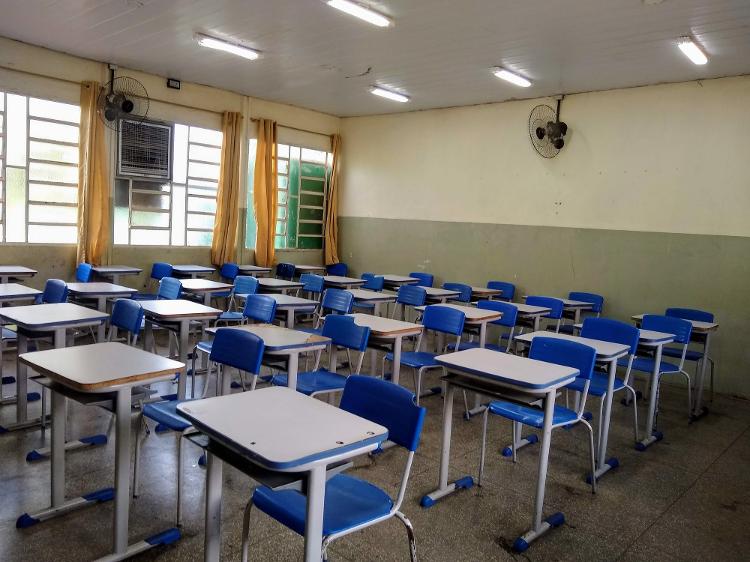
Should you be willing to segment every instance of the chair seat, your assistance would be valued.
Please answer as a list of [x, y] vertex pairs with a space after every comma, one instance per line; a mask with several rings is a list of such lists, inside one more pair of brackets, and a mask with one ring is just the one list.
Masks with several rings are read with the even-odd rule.
[[2, 327], [2, 340], [16, 340], [17, 338], [17, 334], [16, 332], [5, 327]]
[[313, 328], [299, 327], [295, 327], [295, 330], [303, 332], [322, 336], [322, 328], [317, 329]]
[[[323, 535], [328, 536], [387, 515], [393, 507], [393, 501], [384, 491], [369, 482], [343, 474], [339, 474], [329, 479], [326, 485], [323, 524]], [[306, 514], [306, 497], [297, 491], [289, 490], [274, 491], [262, 485], [255, 490], [252, 500], [256, 507], [300, 535], [304, 535]]]
[[[400, 364], [417, 369], [427, 367], [441, 367], [442, 365], [435, 360], [437, 354], [429, 352], [401, 352]], [[385, 356], [387, 361], [393, 361], [393, 353], [389, 353]]]
[[[561, 324], [561, 325], [558, 332], [560, 333], [572, 335], [574, 334], [576, 330], [573, 324]], [[550, 326], [547, 330], [554, 331], [554, 327]]]
[[[542, 428], [544, 423], [544, 411], [541, 409], [511, 402], [499, 401], [492, 401], [488, 406], [489, 412], [533, 427]], [[577, 415], [574, 411], [559, 405], [554, 405], [553, 424], [557, 425], [570, 423], [577, 420]]]
[[[668, 347], [664, 347], [662, 351], [662, 355], [668, 357], [674, 358], [678, 358], [678, 359], [682, 357], [682, 350], [679, 348]], [[691, 361], [700, 361], [703, 357], [703, 351], [688, 349], [685, 356], [685, 359]]]
[[[470, 349], [478, 348], [480, 347], [478, 342], [472, 342], [462, 342], [458, 345], [458, 349], [456, 349], [456, 344], [448, 344], [447, 349], [454, 351], [460, 351]], [[506, 352], [506, 348], [501, 348], [495, 344], [485, 344], [485, 349], [489, 349], [495, 351], [502, 352]]]
[[221, 314], [217, 320], [217, 322], [242, 322], [244, 319], [243, 313], [236, 311], [226, 311]]
[[[655, 359], [650, 357], [641, 357], [639, 356], [634, 358], [632, 366], [633, 370], [646, 373], [653, 373], [655, 365]], [[659, 373], [670, 373], [679, 372], [679, 368], [678, 365], [662, 360], [659, 369]], [[627, 357], [624, 357], [618, 360], [618, 366], [627, 367]]]
[[370, 310], [375, 308], [375, 304], [370, 302], [358, 301], [354, 301], [353, 306], [355, 308], [366, 309]]
[[[590, 395], [600, 397], [606, 395], [608, 384], [608, 376], [597, 373], [593, 374], [588, 391]], [[567, 389], [579, 392], [583, 392], [585, 385], [585, 379], [579, 377], [565, 387]], [[615, 392], [625, 387], [624, 381], [622, 379], [615, 377], [613, 388]]]
[[173, 400], [171, 401], [144, 404], [143, 411], [143, 415], [148, 418], [151, 419], [173, 431], [183, 431], [193, 425], [180, 415], [176, 410], [176, 406], [186, 401]]
[[[296, 390], [304, 394], [309, 395], [321, 392], [330, 392], [344, 389], [347, 378], [346, 376], [328, 371], [324, 369], [321, 369], [316, 371], [299, 373], [297, 379], [297, 385]], [[288, 378], [286, 373], [282, 373], [274, 376], [271, 383], [278, 386], [288, 386]]]
[[157, 300], [158, 296], [156, 293], [141, 293], [139, 292], [134, 294], [131, 298], [135, 300]]
[[205, 341], [200, 341], [196, 346], [196, 348], [200, 351], [205, 353], [210, 354], [212, 349], [213, 340], [203, 340]]

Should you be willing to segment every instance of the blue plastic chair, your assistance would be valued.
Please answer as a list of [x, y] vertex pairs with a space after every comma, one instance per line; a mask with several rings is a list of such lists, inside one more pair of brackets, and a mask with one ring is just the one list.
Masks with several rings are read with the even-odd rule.
[[[665, 316], [671, 316], [687, 320], [714, 323], [714, 314], [709, 312], [697, 309], [672, 307], [666, 309]], [[696, 373], [698, 373], [704, 358], [706, 339], [706, 335], [693, 332], [691, 335], [691, 342], [703, 345], [703, 350], [692, 349], [688, 348], [685, 355], [685, 360], [695, 362]], [[680, 358], [682, 354], [682, 350], [678, 347], [665, 346], [662, 352], [664, 357]], [[714, 391], [714, 373], [715, 365], [713, 360], [709, 355], [705, 359], [709, 362], [710, 370], [710, 385], [711, 401], [713, 401]]]
[[36, 298], [36, 304], [45, 304], [66, 303], [68, 296], [68, 289], [67, 285], [63, 280], [57, 279], [50, 279], [46, 281], [43, 293]]
[[[424, 333], [428, 331], [456, 336], [456, 345], [460, 344], [462, 334], [464, 329], [465, 315], [462, 311], [449, 307], [437, 305], [429, 305], [425, 309], [421, 322], [424, 329], [417, 339], [416, 352], [401, 352], [400, 364], [412, 368], [416, 378], [414, 382], [416, 391], [416, 399], [418, 405], [421, 396], [422, 376], [426, 370], [439, 369], [445, 372], [445, 367], [436, 361], [435, 356], [442, 354], [443, 349], [436, 353], [421, 350]], [[383, 372], [385, 372], [385, 361], [393, 362], [394, 358], [393, 353], [387, 353], [383, 360]], [[425, 396], [441, 392], [441, 387], [434, 387]]]
[[[633, 413], [634, 441], [638, 442], [638, 417], [636, 393], [630, 381], [633, 360], [637, 351], [639, 336], [639, 330], [634, 326], [614, 319], [589, 317], [584, 319], [580, 334], [581, 337], [626, 345], [629, 347], [628, 354], [624, 359], [625, 371], [623, 378], [615, 377], [613, 389], [614, 393], [624, 390], [628, 391], [632, 399]], [[600, 398], [599, 405], [598, 442], [601, 442], [603, 407], [607, 391], [609, 374], [605, 371], [595, 370], [589, 382], [589, 395]], [[575, 381], [564, 388], [568, 390], [583, 393], [587, 380], [578, 377]]]
[[396, 300], [396, 305], [393, 310], [392, 318], [396, 318], [398, 309], [401, 313], [398, 318], [405, 319], [407, 307], [412, 307], [424, 306], [426, 301], [426, 291], [422, 286], [414, 285], [403, 285], [399, 287]]
[[[568, 296], [569, 299], [583, 302], [592, 303], [592, 308], [588, 310], [582, 310], [581, 313], [585, 315], [594, 315], [594, 317], [599, 317], [603, 311], [604, 301], [604, 297], [600, 295], [592, 293], [584, 292], [571, 291]], [[568, 324], [562, 324], [559, 330], [559, 333], [573, 334], [575, 330], [573, 323]], [[563, 318], [574, 319], [575, 317], [575, 311], [571, 310], [563, 312]]]
[[364, 274], [360, 277], [366, 280], [365, 284], [362, 287], [363, 289], [375, 291], [382, 291], [384, 287], [384, 276], [379, 276], [372, 274]]
[[92, 265], [83, 262], [78, 265], [76, 269], [75, 276], [77, 282], [88, 283], [91, 279], [93, 273], [92, 269]]
[[277, 264], [276, 269], [276, 277], [282, 279], [288, 280], [292, 280], [295, 274], [296, 268], [294, 264], [281, 262]]
[[[149, 280], [149, 285], [154, 281], [161, 281], [162, 278], [167, 277], [171, 277], [173, 273], [173, 267], [171, 264], [164, 262], [156, 262], [152, 264]], [[157, 293], [142, 293], [140, 292], [133, 296], [136, 300], [156, 300], [158, 297]]]
[[[656, 380], [652, 380], [651, 384], [659, 385], [663, 375], [681, 375], [687, 383], [688, 403], [688, 414], [690, 418], [692, 405], [691, 382], [690, 376], [684, 369], [687, 351], [691, 338], [692, 324], [687, 320], [671, 316], [645, 314], [641, 322], [641, 329], [667, 333], [675, 335], [674, 343], [679, 346], [680, 354], [678, 364], [662, 359], [657, 366], [655, 357], [637, 355], [632, 362], [632, 370], [652, 376], [656, 368], [657, 373]], [[622, 359], [618, 361], [618, 365], [625, 366], [625, 361]]]
[[229, 283], [234, 283], [235, 279], [239, 274], [239, 267], [236, 263], [228, 262], [222, 265], [219, 272], [220, 277], [225, 281]]
[[[550, 309], [550, 313], [541, 317], [546, 319], [555, 321], [556, 322], [547, 328], [552, 331], [559, 332], [564, 308], [564, 304], [562, 300], [557, 298], [544, 296], [528, 296], [526, 299], [526, 305], [544, 307]], [[520, 319], [519, 324], [531, 328], [534, 324], [534, 319]]]
[[324, 291], [320, 306], [314, 314], [315, 319], [313, 328], [299, 328], [300, 331], [304, 331], [309, 333], [322, 334], [321, 323], [323, 319], [330, 314], [348, 314], [352, 312], [353, 304], [353, 294], [345, 290], [333, 288], [328, 288]]
[[320, 300], [324, 289], [324, 276], [307, 273], [300, 276], [300, 282], [303, 283], [302, 291], [307, 294], [308, 298], [315, 300]]
[[[331, 315], [326, 318], [323, 326], [322, 335], [331, 338], [329, 349], [330, 364], [328, 369], [319, 369], [320, 351], [317, 355], [316, 364], [313, 371], [298, 373], [296, 390], [310, 396], [321, 394], [332, 394], [343, 390], [348, 377], [337, 373], [337, 352], [339, 347], [343, 347], [347, 352], [350, 374], [359, 374], [367, 346], [370, 332], [369, 328], [356, 325], [352, 317]], [[273, 376], [272, 383], [277, 386], [288, 386], [288, 377], [286, 373]], [[351, 359], [350, 350], [360, 353], [354, 369], [350, 367], [354, 364]]]
[[117, 299], [113, 305], [110, 317], [110, 327], [108, 335], [108, 341], [115, 341], [119, 336], [118, 331], [122, 329], [125, 333], [126, 341], [128, 345], [136, 346], [138, 337], [143, 326], [144, 315], [144, 311], [141, 305], [136, 301], [129, 299]]
[[343, 263], [337, 263], [335, 264], [330, 264], [326, 266], [327, 275], [336, 276], [342, 276], [344, 277], [348, 275], [348, 268], [347, 264]]
[[414, 278], [419, 279], [419, 281], [416, 285], [423, 287], [432, 287], [434, 282], [434, 278], [433, 274], [422, 272], [412, 272], [407, 276]]
[[[552, 429], [582, 423], [589, 430], [591, 478], [592, 492], [596, 493], [595, 460], [595, 452], [593, 428], [583, 417], [586, 400], [589, 390], [595, 362], [596, 352], [593, 348], [576, 342], [545, 337], [535, 337], [532, 342], [529, 354], [530, 359], [571, 367], [579, 371], [578, 378], [585, 380], [577, 410], [572, 410], [564, 406], [554, 405]], [[513, 437], [512, 454], [513, 462], [517, 461], [516, 450], [522, 423], [540, 429], [544, 428], [544, 409], [537, 406], [501, 400], [496, 400], [489, 403], [484, 412], [478, 484], [481, 486], [485, 458], [487, 426], [489, 414], [505, 417], [513, 422]]]
[[215, 324], [222, 322], [228, 324], [234, 322], [242, 323], [245, 319], [241, 311], [236, 310], [237, 306], [237, 300], [246, 298], [248, 295], [252, 295], [257, 293], [259, 286], [259, 282], [255, 277], [238, 275], [235, 278], [233, 287], [230, 293], [229, 303], [226, 311], [221, 314]]
[[513, 301], [515, 294], [515, 286], [513, 283], [501, 281], [489, 281], [486, 288], [500, 290], [503, 291], [499, 297], [500, 300], [511, 302]]
[[442, 288], [447, 290], [456, 291], [460, 292], [458, 296], [453, 298], [452, 300], [456, 300], [460, 302], [465, 302], [467, 303], [471, 301], [472, 290], [471, 286], [465, 284], [459, 283], [452, 283], [443, 283]]
[[[499, 312], [503, 315], [497, 320], [490, 322], [490, 324], [510, 329], [505, 334], [501, 334], [497, 344], [487, 343], [485, 348], [500, 352], [508, 352], [512, 342], [517, 321], [518, 314], [518, 310], [516, 306], [510, 303], [492, 300], [481, 300], [476, 303], [477, 308]], [[471, 341], [467, 342], [462, 342], [458, 345], [458, 349], [452, 344], [448, 346], [449, 349], [459, 351], [479, 347], [479, 342]], [[503, 344], [504, 339], [507, 343]]]
[[[322, 553], [325, 560], [328, 545], [336, 539], [395, 517], [405, 525], [407, 531], [412, 562], [416, 562], [416, 547], [412, 525], [406, 517], [399, 511], [404, 498], [412, 464], [419, 442], [426, 410], [414, 404], [414, 395], [404, 388], [376, 378], [353, 375], [347, 379], [341, 401], [340, 408], [388, 428], [388, 440], [408, 451], [406, 465], [396, 500], [392, 499], [385, 491], [371, 483], [347, 474], [338, 474], [327, 480], [324, 505]], [[251, 509], [254, 505], [260, 510], [298, 534], [304, 536], [306, 515], [306, 497], [300, 492], [292, 490], [275, 491], [265, 486], [256, 488], [245, 510], [242, 537], [242, 560], [247, 561], [250, 538], [249, 534]]]
[[157, 300], [175, 300], [179, 299], [182, 293], [182, 284], [179, 279], [172, 277], [163, 277], [159, 283], [159, 289], [157, 295]]
[[[262, 338], [244, 330], [229, 328], [221, 328], [216, 332], [209, 360], [217, 366], [218, 377], [217, 390], [227, 386], [218, 381], [229, 374], [224, 372], [226, 367], [237, 368], [242, 374], [249, 373], [253, 375], [255, 381], [260, 372], [261, 362], [265, 347]], [[177, 411], [177, 406], [186, 401], [173, 400], [144, 404], [138, 426], [140, 429], [143, 418], [151, 419], [157, 423], [157, 430], [169, 430], [181, 433], [178, 442], [178, 460], [176, 484], [177, 492], [176, 525], [181, 525], [182, 503], [182, 487], [184, 452], [182, 445], [183, 437], [193, 431], [192, 424]], [[141, 439], [140, 430], [136, 432], [134, 484], [134, 497], [138, 496], [139, 468]]]

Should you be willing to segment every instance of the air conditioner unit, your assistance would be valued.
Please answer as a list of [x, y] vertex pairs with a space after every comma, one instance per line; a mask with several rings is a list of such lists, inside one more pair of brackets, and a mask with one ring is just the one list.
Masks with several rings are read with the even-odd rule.
[[119, 124], [118, 133], [117, 175], [123, 177], [133, 177], [163, 180], [171, 180], [172, 168], [172, 143], [173, 129], [172, 125], [148, 121], [141, 121], [122, 119]]

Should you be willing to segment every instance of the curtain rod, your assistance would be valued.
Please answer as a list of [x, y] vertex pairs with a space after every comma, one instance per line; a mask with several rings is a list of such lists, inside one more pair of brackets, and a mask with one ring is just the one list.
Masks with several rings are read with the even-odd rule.
[[[286, 125], [277, 122], [277, 126], [280, 127], [292, 130], [308, 133], [317, 135], [322, 136], [330, 137], [330, 134], [324, 133], [317, 131]], [[260, 118], [251, 118], [250, 121], [254, 122], [258, 122]]]

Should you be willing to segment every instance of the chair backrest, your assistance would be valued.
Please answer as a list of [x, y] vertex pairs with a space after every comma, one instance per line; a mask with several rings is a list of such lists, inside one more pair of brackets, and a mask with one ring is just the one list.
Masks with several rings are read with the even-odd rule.
[[92, 274], [92, 265], [84, 262], [78, 265], [76, 269], [75, 275], [76, 281], [86, 283], [90, 281]]
[[110, 319], [110, 324], [128, 332], [134, 335], [138, 335], [141, 329], [144, 315], [144, 310], [138, 301], [129, 299], [119, 299], [114, 302]]
[[247, 297], [243, 313], [244, 317], [263, 323], [272, 323], [275, 318], [276, 312], [276, 302], [272, 297], [265, 295], [253, 294]]
[[666, 309], [665, 314], [667, 316], [675, 317], [683, 319], [704, 322], [714, 322], [714, 314], [709, 312], [697, 309], [671, 307]]
[[296, 268], [294, 264], [282, 262], [277, 264], [276, 269], [276, 275], [278, 278], [290, 280], [293, 279], [295, 272]]
[[344, 290], [332, 288], [327, 288], [323, 294], [321, 305], [323, 313], [330, 312], [342, 314], [347, 314], [352, 311], [353, 299], [352, 293]]
[[[366, 280], [365, 284], [361, 287], [364, 289], [376, 291], [382, 291], [384, 287], [384, 276], [377, 276], [373, 274], [363, 274], [361, 278]], [[369, 275], [366, 277], [364, 276]]]
[[233, 293], [241, 295], [251, 295], [256, 294], [259, 286], [259, 281], [255, 277], [243, 275], [237, 275], [234, 280], [234, 284]]
[[460, 336], [463, 333], [465, 318], [464, 312], [449, 307], [438, 305], [430, 305], [425, 308], [422, 320], [422, 325], [427, 329]]
[[486, 300], [481, 300], [476, 303], [477, 308], [499, 312], [502, 314], [501, 318], [490, 323], [497, 325], [508, 327], [515, 327], [517, 320], [518, 310], [516, 306], [510, 303], [500, 301]]
[[459, 283], [454, 283], [450, 282], [448, 283], [444, 283], [442, 287], [445, 289], [459, 292], [459, 295], [456, 300], [463, 302], [470, 302], [471, 298], [472, 290], [471, 286], [465, 284]]
[[336, 315], [327, 316], [322, 331], [323, 336], [331, 338], [333, 344], [358, 351], [365, 351], [370, 333], [370, 328], [356, 325], [353, 318], [349, 316]]
[[175, 300], [180, 298], [182, 291], [182, 285], [179, 279], [172, 277], [163, 277], [159, 283], [159, 288], [157, 297], [158, 299]]
[[529, 358], [550, 363], [566, 366], [578, 369], [579, 373], [578, 377], [590, 380], [592, 375], [595, 362], [596, 352], [594, 348], [577, 342], [547, 337], [534, 337], [529, 352]]
[[604, 297], [600, 295], [592, 293], [584, 292], [570, 291], [568, 299], [585, 302], [593, 304], [592, 305], [591, 311], [599, 315], [603, 311]]
[[230, 366], [255, 375], [259, 374], [264, 350], [264, 341], [258, 336], [245, 330], [229, 328], [222, 328], [216, 331], [209, 357], [212, 362]]
[[171, 264], [164, 262], [155, 262], [152, 266], [150, 278], [159, 281], [165, 277], [171, 277], [173, 273], [173, 267]]
[[426, 291], [422, 286], [414, 285], [401, 285], [398, 290], [396, 302], [400, 304], [414, 306], [424, 306], [426, 299]]
[[234, 282], [234, 281], [239, 274], [239, 267], [236, 263], [228, 262], [222, 265], [219, 273], [220, 277], [230, 282]]
[[551, 312], [544, 317], [548, 318], [555, 319], [560, 319], [562, 316], [564, 305], [563, 301], [560, 299], [552, 297], [540, 296], [528, 296], [526, 299], [526, 304], [533, 306], [537, 306], [551, 309]]
[[514, 300], [515, 292], [515, 286], [513, 283], [501, 281], [489, 281], [487, 284], [487, 288], [492, 289], [501, 290], [502, 292], [499, 299], [510, 301]]
[[352, 375], [347, 378], [340, 404], [341, 409], [371, 421], [387, 428], [389, 440], [413, 452], [417, 450], [426, 412], [426, 408], [415, 405], [415, 396], [407, 389], [384, 380], [369, 376]]
[[434, 278], [433, 274], [422, 272], [412, 272], [407, 276], [414, 278], [419, 279], [418, 286], [427, 287], [432, 287], [434, 282]]
[[40, 301], [40, 302], [46, 304], [50, 304], [63, 303], [67, 301], [68, 293], [67, 284], [62, 280], [58, 279], [47, 279]]
[[674, 334], [676, 343], [685, 344], [689, 343], [692, 330], [692, 323], [688, 320], [672, 316], [668, 316], [645, 314], [641, 323], [642, 329]]
[[639, 339], [639, 332], [638, 328], [630, 324], [617, 320], [606, 318], [588, 317], [584, 319], [580, 334], [582, 337], [626, 345], [630, 346], [629, 353], [633, 354], [636, 352]]
[[314, 293], [322, 293], [324, 288], [324, 277], [319, 275], [307, 273], [300, 276], [300, 282], [303, 283], [302, 291], [306, 291]]
[[337, 263], [335, 264], [331, 264], [326, 266], [326, 271], [328, 275], [337, 276], [347, 276], [348, 272], [348, 268], [347, 264], [343, 263]]

